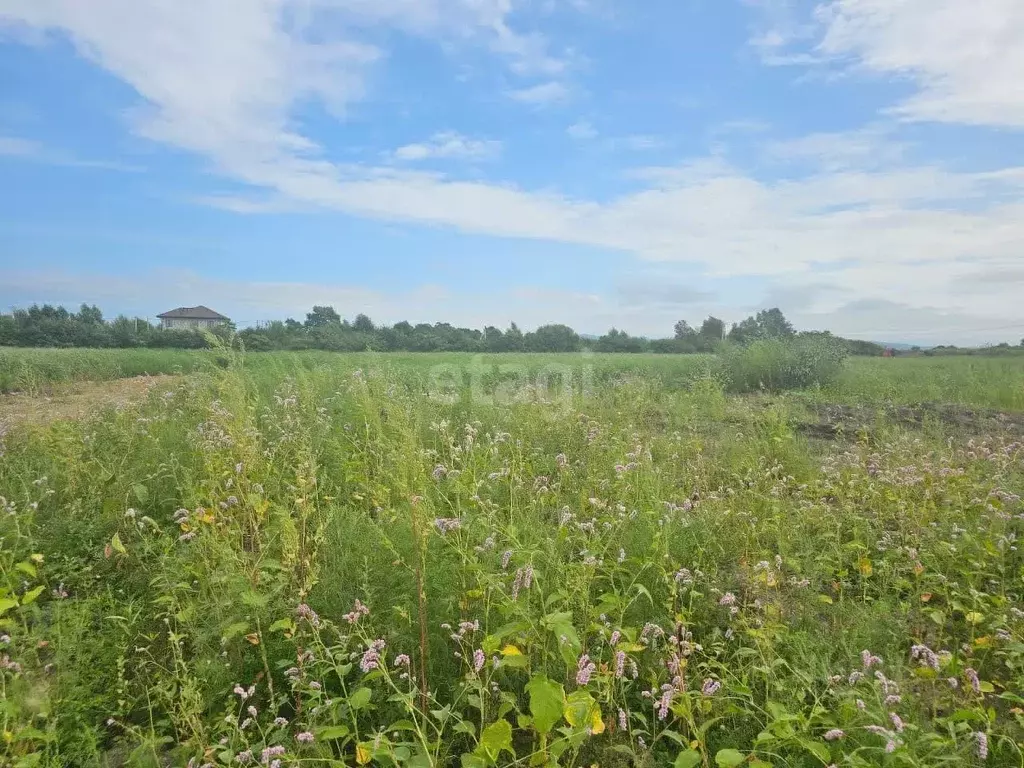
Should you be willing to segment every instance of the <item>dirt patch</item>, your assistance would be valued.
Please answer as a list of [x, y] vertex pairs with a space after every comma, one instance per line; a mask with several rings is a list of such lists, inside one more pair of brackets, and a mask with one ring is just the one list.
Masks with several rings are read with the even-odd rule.
[[826, 404], [813, 407], [812, 411], [819, 420], [815, 422], [805, 422], [795, 425], [796, 430], [813, 438], [833, 440], [845, 435], [852, 436], [860, 432], [871, 432], [879, 421], [911, 428], [920, 428], [929, 423], [936, 423], [979, 435], [1002, 433], [1024, 434], [1024, 414], [952, 404], [925, 403], [914, 405], [893, 405], [871, 406], [836, 404]]
[[154, 386], [172, 384], [182, 377], [169, 375], [143, 376], [100, 382], [92, 381], [70, 384], [47, 395], [33, 395], [18, 393], [0, 395], [0, 430], [24, 424], [47, 424], [56, 421], [79, 419], [99, 409], [110, 406], [126, 405], [144, 399]]

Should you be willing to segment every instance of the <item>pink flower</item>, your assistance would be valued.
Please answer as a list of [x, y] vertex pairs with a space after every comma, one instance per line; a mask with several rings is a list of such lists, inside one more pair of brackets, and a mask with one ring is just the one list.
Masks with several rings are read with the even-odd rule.
[[298, 742], [307, 744], [312, 743], [315, 739], [314, 735], [308, 731], [297, 733], [296, 738]]
[[581, 686], [585, 686], [589, 684], [592, 675], [596, 668], [595, 664], [591, 662], [587, 654], [582, 654], [578, 661], [578, 669], [576, 679], [577, 685]]
[[824, 739], [828, 741], [835, 741], [843, 739], [845, 736], [845, 732], [840, 729], [831, 729], [824, 734]]
[[714, 696], [721, 688], [721, 682], [709, 678], [709, 679], [704, 680], [701, 691], [702, 695], [707, 697]]

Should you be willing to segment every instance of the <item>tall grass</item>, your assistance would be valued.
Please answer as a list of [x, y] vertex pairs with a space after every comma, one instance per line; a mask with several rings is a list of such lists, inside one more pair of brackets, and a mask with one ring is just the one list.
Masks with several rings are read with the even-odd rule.
[[212, 363], [215, 359], [214, 353], [202, 351], [159, 349], [42, 349], [0, 348], [0, 392], [22, 391], [27, 392], [40, 392], [52, 386], [86, 380], [101, 381], [143, 375], [190, 373]]
[[675, 371], [641, 361], [627, 372], [611, 357], [591, 387], [559, 400], [538, 389], [507, 400], [482, 397], [467, 385], [448, 398], [429, 390], [421, 358], [229, 356], [228, 365], [172, 384], [139, 405], [101, 413], [85, 421], [6, 434], [0, 464], [0, 755], [17, 766], [203, 765], [550, 766], [980, 766], [983, 739], [989, 765], [1020, 765], [1024, 729], [1016, 709], [1024, 682], [1024, 561], [1015, 544], [1023, 512], [1024, 456], [1018, 436], [887, 432], [822, 451], [795, 434], [786, 401], [730, 397], [706, 374], [677, 383]]

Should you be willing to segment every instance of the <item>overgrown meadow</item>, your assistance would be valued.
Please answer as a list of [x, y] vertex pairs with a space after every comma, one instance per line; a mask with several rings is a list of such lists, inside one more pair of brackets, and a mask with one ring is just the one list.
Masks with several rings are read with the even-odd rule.
[[[434, 374], [383, 357], [244, 357], [225, 351], [219, 364], [155, 390], [147, 401], [79, 421], [13, 428], [0, 439], [0, 661], [3, 764], [18, 766], [678, 766], [1024, 766], [1024, 564], [1017, 539], [1024, 520], [1024, 393], [1018, 368], [941, 377], [918, 361], [864, 361], [876, 367], [840, 371], [809, 393], [736, 395], [714, 365], [662, 362], [658, 376], [633, 362], [589, 370], [575, 359], [566, 378], [458, 377], [459, 357]], [[927, 410], [900, 421], [887, 408], [915, 385], [948, 401], [1005, 409], [997, 413]], [[848, 419], [840, 426], [822, 423], [840, 405]]]

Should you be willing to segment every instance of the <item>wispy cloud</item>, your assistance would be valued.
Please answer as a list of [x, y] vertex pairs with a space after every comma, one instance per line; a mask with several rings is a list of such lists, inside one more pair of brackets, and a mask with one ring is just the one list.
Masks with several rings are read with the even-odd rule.
[[435, 133], [430, 139], [424, 142], [409, 144], [398, 148], [393, 154], [395, 159], [401, 161], [417, 161], [435, 159], [485, 160], [497, 157], [502, 152], [502, 142], [495, 140], [472, 139], [453, 131]]
[[900, 119], [1022, 128], [1024, 123], [1024, 27], [1024, 6], [1017, 0], [987, 0], [981, 7], [959, 0], [831, 0], [818, 4], [810, 14], [790, 0], [772, 0], [759, 4], [767, 22], [751, 42], [767, 63], [791, 65], [831, 65], [851, 68], [856, 72], [910, 80], [918, 91], [889, 110]]
[[581, 120], [568, 127], [565, 132], [572, 138], [579, 140], [590, 140], [595, 138], [599, 135], [597, 130], [589, 121]]
[[569, 95], [569, 90], [563, 83], [556, 81], [548, 81], [528, 88], [518, 89], [508, 91], [509, 97], [517, 101], [537, 106], [559, 102], [566, 100]]
[[109, 170], [128, 172], [139, 172], [145, 169], [138, 166], [117, 162], [78, 159], [63, 151], [48, 148], [39, 142], [23, 138], [0, 136], [0, 157], [16, 158], [20, 160], [74, 168]]

